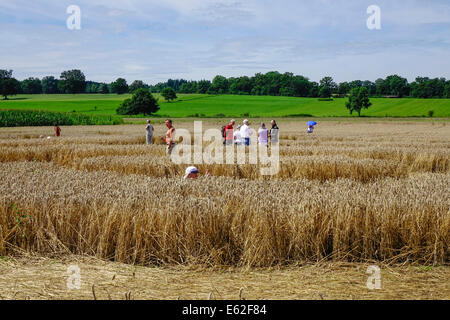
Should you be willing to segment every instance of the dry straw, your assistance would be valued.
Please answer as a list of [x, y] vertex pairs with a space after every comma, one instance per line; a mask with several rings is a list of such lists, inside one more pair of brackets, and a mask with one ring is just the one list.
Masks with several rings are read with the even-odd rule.
[[[254, 266], [268, 266], [309, 261], [381, 261], [394, 262], [417, 261], [428, 264], [448, 263], [450, 256], [449, 144], [450, 130], [440, 126], [433, 134], [413, 135], [415, 128], [422, 128], [420, 123], [392, 128], [391, 124], [357, 125], [330, 125], [326, 134], [319, 131], [312, 137], [292, 126], [281, 138], [281, 170], [275, 177], [260, 177], [258, 165], [198, 165], [201, 175], [209, 170], [212, 176], [184, 182], [181, 178], [186, 165], [176, 165], [166, 158], [164, 146], [157, 144], [150, 146], [143, 145], [145, 138], [133, 127], [121, 126], [110, 133], [97, 134], [98, 129], [84, 136], [80, 128], [71, 129], [74, 139], [11, 139], [12, 130], [0, 137], [0, 255], [8, 255], [18, 248], [46, 255], [65, 253], [85, 254], [123, 262], [149, 265], [160, 264], [190, 264]], [[31, 137], [36, 133], [30, 129], [25, 133]]]

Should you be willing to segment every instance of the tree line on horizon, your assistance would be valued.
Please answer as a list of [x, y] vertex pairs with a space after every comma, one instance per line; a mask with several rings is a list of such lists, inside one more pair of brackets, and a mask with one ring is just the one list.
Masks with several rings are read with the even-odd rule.
[[12, 77], [13, 70], [0, 70], [0, 93], [5, 99], [10, 95], [20, 94], [95, 93], [105, 94], [110, 93], [115, 93], [119, 94], [132, 93], [139, 89], [146, 89], [153, 93], [160, 93], [166, 88], [172, 88], [176, 93], [207, 94], [223, 94], [256, 95], [328, 98], [333, 96], [346, 97], [352, 89], [365, 87], [370, 97], [386, 97], [443, 98], [450, 98], [450, 80], [439, 78], [417, 77], [414, 82], [408, 83], [407, 79], [397, 75], [391, 75], [383, 79], [379, 78], [374, 82], [367, 80], [356, 80], [349, 82], [336, 83], [330, 76], [323, 77], [319, 82], [311, 81], [306, 77], [287, 72], [282, 74], [276, 71], [268, 72], [264, 74], [258, 73], [251, 77], [246, 76], [226, 78], [220, 75], [215, 76], [212, 81], [208, 80], [198, 80], [173, 79], [153, 85], [149, 85], [140, 80], [135, 80], [129, 86], [125, 78], [119, 78], [111, 83], [106, 83], [91, 81], [87, 81], [82, 71], [77, 69], [62, 71], [59, 80], [52, 76], [46, 76], [41, 79], [33, 77], [20, 81]]

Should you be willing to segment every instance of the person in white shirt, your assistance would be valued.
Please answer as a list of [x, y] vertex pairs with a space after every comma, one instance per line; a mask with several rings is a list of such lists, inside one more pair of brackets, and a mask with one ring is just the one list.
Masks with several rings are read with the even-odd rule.
[[243, 144], [243, 145], [248, 146], [250, 145], [250, 136], [251, 136], [253, 132], [251, 128], [249, 126], [249, 122], [246, 118], [243, 122], [243, 124], [240, 129], [241, 137]]

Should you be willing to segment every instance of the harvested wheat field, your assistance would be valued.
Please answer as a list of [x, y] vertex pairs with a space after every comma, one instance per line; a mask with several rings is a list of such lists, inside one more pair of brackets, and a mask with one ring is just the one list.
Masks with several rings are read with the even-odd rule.
[[[275, 176], [261, 176], [260, 165], [199, 164], [200, 178], [196, 180], [181, 179], [188, 164], [175, 164], [165, 154], [164, 145], [158, 142], [150, 146], [146, 145], [143, 125], [83, 127], [62, 127], [61, 138], [39, 139], [39, 135], [49, 135], [52, 127], [0, 128], [0, 256], [6, 257], [0, 263], [0, 297], [10, 299], [93, 298], [91, 285], [98, 285], [98, 299], [120, 298], [130, 290], [137, 299], [204, 299], [211, 295], [217, 299], [236, 298], [241, 287], [249, 299], [289, 299], [416, 298], [449, 299], [450, 225], [450, 126], [447, 122], [411, 121], [321, 121], [312, 135], [308, 135], [303, 121], [280, 120], [280, 170]], [[64, 287], [65, 268], [74, 261], [91, 273], [80, 291], [69, 293]], [[367, 265], [380, 265], [383, 289], [371, 291], [366, 287]], [[129, 272], [112, 279], [122, 268], [143, 270], [139, 280], [128, 281]], [[193, 130], [193, 122], [175, 122], [175, 127]], [[204, 121], [203, 129], [220, 128], [220, 122]], [[155, 125], [155, 136], [166, 133], [162, 124]], [[144, 290], [146, 275], [152, 278]], [[208, 169], [212, 176], [202, 175]]]
[[[396, 266], [380, 265], [381, 271], [380, 276], [381, 284], [380, 289], [369, 290], [366, 285], [369, 276], [366, 272], [369, 264], [356, 263], [330, 262], [297, 266], [247, 269], [232, 267], [207, 268], [196, 266], [181, 266], [147, 267], [106, 261], [87, 257], [69, 256], [50, 258], [23, 255], [19, 258], [10, 257], [0, 260], [0, 299], [50, 299], [119, 300], [168, 299], [193, 300], [202, 299], [221, 300], [219, 299], [234, 300], [286, 299], [293, 300], [371, 299], [448, 299], [450, 295], [448, 280], [450, 276], [450, 268], [442, 266], [437, 267], [408, 265]], [[68, 289], [67, 284], [69, 276], [67, 270], [69, 266], [77, 266], [80, 271], [80, 289]]]

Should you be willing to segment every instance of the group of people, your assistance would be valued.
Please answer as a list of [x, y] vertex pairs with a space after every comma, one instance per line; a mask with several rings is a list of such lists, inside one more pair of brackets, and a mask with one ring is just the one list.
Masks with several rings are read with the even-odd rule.
[[[250, 127], [248, 119], [243, 120], [243, 125], [239, 125], [234, 131], [235, 120], [233, 118], [228, 125], [223, 129], [224, 144], [229, 145], [235, 144], [236, 145], [240, 145], [249, 146], [254, 132]], [[263, 145], [268, 147], [269, 143], [274, 144], [278, 143], [278, 126], [275, 120], [271, 120], [271, 128], [267, 130], [265, 123], [261, 123], [258, 132], [258, 140], [260, 145]], [[175, 129], [171, 119], [166, 119], [165, 124], [168, 129], [164, 137], [161, 137], [162, 142], [167, 145], [166, 153], [170, 155], [175, 145]], [[153, 144], [153, 138], [154, 128], [151, 123], [151, 120], [147, 120], [146, 129], [146, 144]]]
[[[223, 143], [226, 145], [237, 145], [250, 146], [252, 135], [253, 137], [254, 132], [250, 127], [248, 119], [243, 120], [243, 124], [236, 127], [234, 131], [235, 121], [233, 118], [228, 125], [222, 127], [222, 135], [224, 139]], [[277, 144], [279, 140], [279, 128], [275, 120], [271, 120], [271, 129], [266, 128], [265, 122], [260, 123], [260, 127], [258, 130], [257, 140], [260, 145], [268, 147], [270, 141], [270, 144]], [[168, 129], [164, 137], [161, 137], [161, 141], [166, 144], [166, 154], [170, 155], [175, 145], [175, 129], [171, 119], [166, 119], [165, 124]], [[146, 131], [146, 144], [153, 144], [153, 138], [154, 128], [151, 123], [151, 120], [147, 120]], [[195, 180], [198, 176], [199, 172], [197, 168], [193, 166], [189, 166], [185, 172], [184, 179], [190, 178]], [[311, 121], [307, 123], [308, 125], [307, 133], [312, 133], [316, 122]], [[206, 176], [211, 175], [207, 170]]]
[[[243, 124], [238, 126], [234, 131], [235, 120], [233, 118], [228, 125], [224, 127], [223, 132], [224, 144], [227, 145], [233, 145], [231, 144], [249, 146], [254, 132], [250, 127], [248, 119], [243, 120]], [[274, 144], [278, 143], [278, 127], [275, 120], [271, 120], [271, 128], [267, 130], [265, 123], [262, 122], [258, 131], [258, 140], [259, 144], [268, 147], [269, 143]]]
[[[238, 145], [249, 146], [251, 142], [254, 132], [250, 127], [248, 119], [243, 120], [243, 124], [238, 126], [234, 130], [235, 120], [231, 119], [228, 125], [222, 127], [222, 135], [224, 139], [223, 144], [228, 145]], [[275, 120], [271, 120], [271, 129], [267, 128], [264, 122], [261, 122], [258, 130], [257, 139], [259, 144], [267, 147], [271, 144], [277, 144], [279, 140], [279, 128]], [[175, 145], [175, 129], [171, 119], [166, 119], [165, 124], [168, 129], [164, 137], [161, 137], [162, 142], [166, 144], [166, 153], [170, 155]], [[153, 138], [154, 128], [151, 123], [151, 120], [147, 120], [146, 131], [146, 144], [153, 144]], [[307, 133], [312, 133], [314, 128], [317, 123], [309, 120]], [[60, 130], [58, 126], [59, 131], [58, 133], [55, 126], [55, 132], [57, 132], [57, 136], [59, 136]]]

